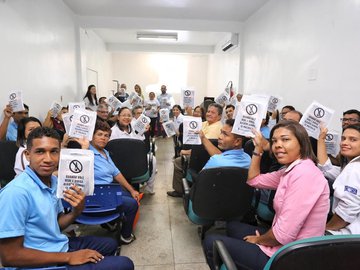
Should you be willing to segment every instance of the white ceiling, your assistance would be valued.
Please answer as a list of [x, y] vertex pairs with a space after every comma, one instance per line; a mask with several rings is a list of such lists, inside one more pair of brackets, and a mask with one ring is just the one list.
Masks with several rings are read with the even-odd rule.
[[[86, 29], [92, 29], [101, 37], [108, 46], [108, 50], [115, 51], [121, 50], [152, 51], [211, 52], [218, 43], [226, 40], [230, 33], [240, 33], [244, 22], [257, 10], [263, 6], [268, 0], [63, 0], [74, 13], [78, 15], [80, 26]], [[136, 39], [136, 32], [161, 31], [178, 33], [178, 42], [158, 42], [140, 41]]]

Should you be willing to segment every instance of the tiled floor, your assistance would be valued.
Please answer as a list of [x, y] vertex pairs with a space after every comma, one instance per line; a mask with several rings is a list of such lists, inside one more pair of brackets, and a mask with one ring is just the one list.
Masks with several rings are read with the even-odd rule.
[[[204, 270], [209, 269], [205, 262], [198, 235], [197, 234], [197, 226], [190, 222], [185, 214], [181, 198], [174, 198], [166, 196], [166, 191], [172, 190], [172, 175], [173, 171], [172, 158], [174, 154], [173, 149], [173, 142], [171, 138], [169, 139], [159, 139], [157, 142], [157, 151], [156, 155], [158, 172], [156, 176], [155, 195], [145, 195], [141, 202], [140, 214], [140, 218], [134, 233], [138, 239], [130, 245], [122, 247], [121, 255], [130, 257], [134, 262], [136, 270]], [[97, 227], [86, 227], [86, 233], [94, 233], [98, 235], [108, 235], [106, 231]]]

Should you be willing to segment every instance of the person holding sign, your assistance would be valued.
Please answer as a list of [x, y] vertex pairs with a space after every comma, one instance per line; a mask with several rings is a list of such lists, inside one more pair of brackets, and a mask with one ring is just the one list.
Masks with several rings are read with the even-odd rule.
[[97, 110], [98, 102], [96, 94], [96, 89], [95, 85], [90, 85], [89, 84], [88, 89], [83, 99], [85, 103], [85, 108], [92, 111], [96, 111]]
[[150, 117], [151, 121], [150, 126], [150, 136], [153, 138], [155, 134], [155, 130], [156, 122], [158, 115], [159, 110], [160, 108], [160, 104], [158, 100], [156, 99], [155, 98], [155, 94], [154, 92], [150, 92], [149, 95], [149, 99], [145, 100], [144, 103], [145, 112], [146, 116]]
[[284, 245], [297, 240], [312, 237], [323, 236], [329, 207], [329, 188], [326, 180], [316, 165], [316, 158], [312, 151], [308, 135], [304, 127], [293, 121], [283, 121], [275, 125], [270, 134], [270, 141], [272, 152], [280, 164], [285, 166], [281, 169], [272, 173], [260, 174], [260, 163], [263, 152], [261, 132], [255, 131], [254, 142], [255, 146], [249, 170], [247, 183], [251, 186], [258, 188], [276, 189], [274, 200], [275, 217], [270, 230], [235, 221], [227, 223], [226, 235], [209, 235], [205, 237], [203, 244], [208, 264], [214, 270], [212, 258], [213, 254], [212, 247], [214, 240], [222, 240], [233, 259], [239, 269], [262, 269], [273, 254]]
[[67, 238], [61, 231], [73, 223], [76, 218], [84, 209], [85, 195], [79, 187], [73, 186], [68, 190], [64, 190], [64, 200], [72, 206], [72, 212], [63, 214], [64, 209], [60, 200], [56, 196], [57, 178], [51, 174], [57, 169], [60, 152], [60, 137], [54, 130], [44, 127], [38, 127], [28, 135], [26, 155], [30, 164], [24, 171], [0, 191], [0, 205], [2, 218], [0, 220], [0, 260], [4, 266], [24, 268], [64, 265], [69, 269], [94, 270], [129, 270], [134, 269], [133, 263], [129, 258], [121, 256], [113, 256], [117, 248], [117, 243], [114, 239], [92, 236]]
[[[13, 111], [10, 105], [7, 105], [4, 110], [4, 118], [0, 126], [0, 140], [16, 141], [17, 137], [18, 125], [21, 119], [28, 117], [29, 113], [29, 107], [25, 104], [23, 104], [25, 109], [21, 111], [13, 112]], [[13, 118], [13, 122], [10, 122], [11, 117]]]
[[52, 114], [51, 110], [49, 110], [43, 124], [44, 127], [47, 127], [55, 129], [59, 134], [62, 139], [65, 133], [66, 133], [65, 126], [63, 120], [62, 115], [68, 112], [68, 108], [66, 107], [62, 107], [61, 110], [56, 117], [53, 117]]
[[326, 234], [360, 234], [360, 200], [359, 196], [360, 188], [360, 124], [355, 125], [349, 125], [344, 128], [341, 139], [340, 148], [340, 153], [345, 159], [345, 161], [340, 168], [331, 164], [330, 160], [327, 155], [325, 141], [327, 132], [327, 128], [322, 128], [318, 141], [318, 151], [319, 167], [323, 172], [325, 176], [331, 179], [336, 178], [333, 185], [334, 191], [334, 196], [332, 208], [333, 216], [327, 224], [326, 229]]
[[[94, 133], [89, 149], [94, 152], [94, 174], [95, 184], [108, 184], [114, 181], [118, 182], [122, 187], [122, 198], [123, 204], [121, 210], [125, 212], [126, 220], [122, 223], [121, 234], [121, 240], [123, 244], [129, 244], [136, 239], [132, 231], [133, 224], [138, 207], [139, 194], [127, 181], [113, 162], [108, 152], [105, 148], [110, 139], [111, 133], [110, 127], [106, 122], [98, 121], [97, 120]], [[107, 225], [111, 227], [111, 224]]]
[[37, 118], [33, 117], [28, 117], [23, 119], [19, 122], [17, 141], [16, 143], [19, 148], [16, 155], [14, 167], [14, 172], [15, 170], [16, 175], [18, 175], [24, 171], [27, 165], [29, 165], [29, 161], [27, 159], [25, 155], [26, 145], [26, 141], [31, 131], [38, 127], [41, 127], [41, 123]]

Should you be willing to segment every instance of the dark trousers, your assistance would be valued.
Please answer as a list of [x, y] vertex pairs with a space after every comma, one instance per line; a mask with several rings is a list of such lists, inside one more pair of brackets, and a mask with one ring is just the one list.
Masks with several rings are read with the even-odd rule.
[[131, 236], [133, 224], [138, 208], [138, 204], [137, 202], [131, 195], [128, 191], [123, 190], [122, 192], [122, 196], [123, 204], [121, 208], [122, 212], [123, 210], [125, 214], [124, 222], [123, 220], [121, 235], [125, 238], [127, 238]]
[[269, 258], [257, 245], [247, 242], [243, 240], [244, 237], [250, 235], [255, 235], [255, 230], [257, 230], [262, 234], [266, 232], [265, 228], [258, 227], [235, 221], [227, 223], [226, 235], [209, 234], [205, 238], [203, 242], [203, 247], [207, 262], [211, 269], [215, 269], [213, 262], [213, 242], [216, 240], [222, 240], [227, 249], [228, 250], [238, 269], [263, 269], [269, 259]]
[[155, 132], [157, 119], [156, 117], [154, 118], [149, 118], [151, 119], [150, 126], [150, 136], [153, 138], [155, 136]]
[[77, 251], [83, 249], [91, 249], [97, 251], [105, 257], [104, 259], [97, 263], [88, 263], [81, 265], [72, 266], [68, 265], [66, 267], [67, 269], [78, 270], [130, 270], [134, 269], [134, 265], [132, 261], [128, 257], [120, 256], [114, 256], [118, 246], [116, 241], [111, 238], [88, 236], [83, 237], [75, 237], [69, 238], [69, 252]]

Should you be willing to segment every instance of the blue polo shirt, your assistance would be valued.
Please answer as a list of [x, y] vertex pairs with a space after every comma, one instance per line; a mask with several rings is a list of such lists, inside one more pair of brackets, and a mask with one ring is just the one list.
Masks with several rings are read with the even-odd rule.
[[47, 187], [38, 177], [28, 165], [23, 172], [3, 188], [0, 192], [0, 207], [1, 211], [0, 226], [0, 239], [5, 238], [24, 236], [24, 247], [49, 252], [66, 252], [68, 249], [68, 239], [65, 235], [61, 233], [57, 219], [59, 214], [63, 212], [63, 207], [60, 199], [56, 197], [57, 178], [52, 175], [51, 182], [51, 188]]
[[8, 126], [6, 136], [6, 140], [11, 141], [16, 141], [17, 139], [18, 126], [16, 122], [12, 121], [14, 122], [11, 122]]
[[235, 149], [231, 150], [228, 150], [220, 154], [214, 155], [211, 157], [205, 165], [203, 169], [205, 169], [217, 167], [239, 167], [248, 169], [250, 165], [251, 161], [251, 160], [250, 156], [246, 153], [245, 153], [243, 149]]
[[95, 148], [92, 145], [88, 148], [94, 152], [94, 176], [95, 184], [108, 184], [113, 182], [114, 181], [114, 177], [120, 173], [120, 170], [116, 167], [111, 158], [108, 151], [104, 149], [105, 155], [106, 153], [106, 158]]

